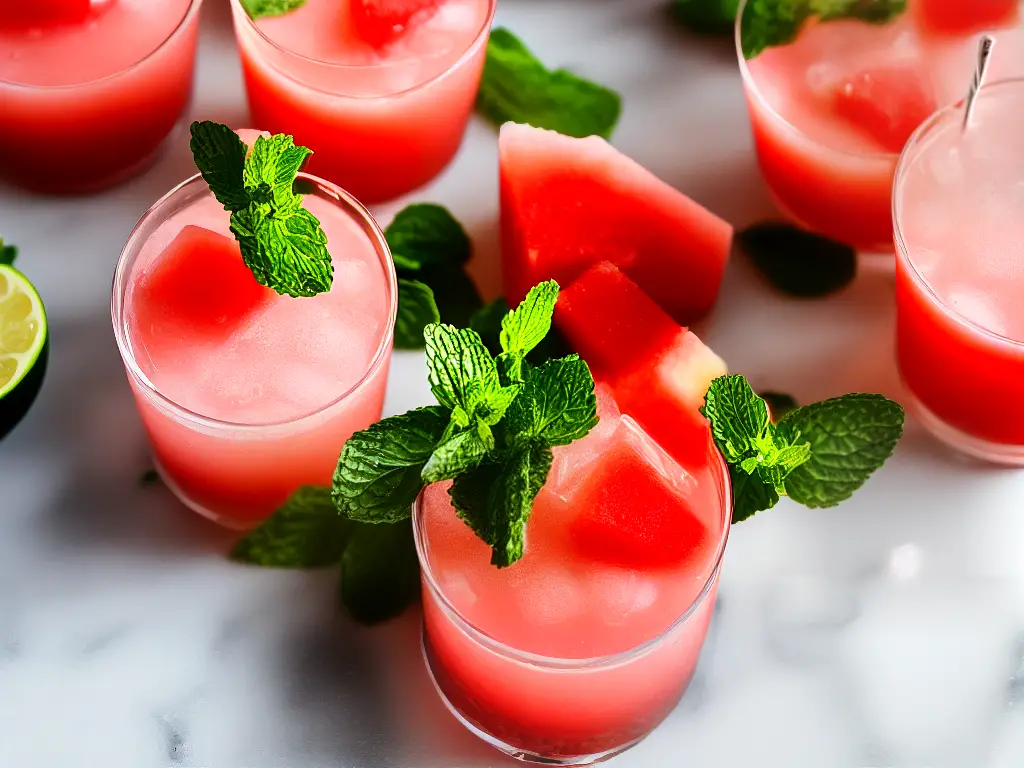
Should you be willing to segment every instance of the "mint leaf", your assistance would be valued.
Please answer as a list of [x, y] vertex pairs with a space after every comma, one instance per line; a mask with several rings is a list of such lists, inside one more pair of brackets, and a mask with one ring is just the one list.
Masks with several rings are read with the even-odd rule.
[[424, 330], [428, 325], [441, 322], [431, 289], [419, 280], [398, 279], [398, 305], [394, 341], [395, 347], [399, 349], [421, 349], [424, 345]]
[[18, 253], [18, 250], [16, 246], [5, 244], [4, 239], [0, 236], [0, 265], [13, 265]]
[[753, 226], [739, 233], [738, 242], [742, 251], [748, 255], [754, 265], [773, 287], [785, 294], [801, 298], [818, 298], [837, 292], [852, 282], [856, 275], [857, 262], [855, 249], [825, 237], [784, 223], [767, 222]]
[[510, 121], [556, 131], [567, 136], [582, 137], [593, 135], [609, 138], [621, 114], [621, 97], [610, 89], [579, 77], [563, 69], [549, 71], [514, 34], [505, 28], [492, 29], [488, 45], [484, 70], [477, 101], [477, 109], [497, 126]]
[[733, 524], [741, 522], [751, 517], [758, 512], [773, 508], [778, 503], [780, 496], [772, 484], [766, 484], [758, 475], [750, 475], [734, 464], [729, 466], [732, 487], [733, 503], [734, 501], [732, 520]]
[[493, 448], [493, 441], [485, 442], [476, 431], [468, 430], [454, 435], [435, 449], [423, 469], [421, 474], [424, 484], [430, 484], [451, 479], [479, 465]]
[[332, 502], [330, 489], [307, 486], [299, 489], [268, 519], [237, 542], [231, 554], [232, 560], [269, 567], [290, 568], [320, 568], [338, 563], [354, 524], [339, 515]]
[[576, 355], [563, 359], [549, 361], [537, 369], [527, 364], [523, 369], [523, 387], [521, 395], [512, 404], [507, 413], [507, 429], [513, 441], [525, 439], [531, 442], [539, 441], [549, 447], [567, 445], [586, 436], [598, 422], [595, 383], [587, 364]]
[[250, 201], [249, 193], [244, 184], [244, 170], [246, 162], [247, 147], [237, 134], [227, 126], [209, 121], [192, 122], [190, 130], [191, 135], [190, 148], [201, 175], [218, 201], [229, 211], [234, 212], [247, 207]]
[[449, 411], [435, 406], [414, 410], [402, 415], [387, 418], [352, 436], [344, 445], [334, 474], [332, 496], [336, 508], [349, 518], [360, 522], [385, 523], [401, 520], [409, 515], [409, 509], [423, 487], [421, 472], [444, 434], [449, 421]]
[[291, 136], [278, 134], [268, 138], [261, 135], [255, 141], [251, 153], [245, 163], [243, 177], [245, 186], [251, 199], [287, 209], [300, 203], [302, 198], [293, 194], [293, 184], [297, 175], [306, 161], [314, 153], [306, 147], [296, 146]]
[[854, 19], [873, 24], [887, 24], [905, 12], [907, 8], [907, 0], [811, 0], [811, 4], [818, 16], [820, 21], [826, 21], [846, 19]]
[[762, 449], [758, 442], [770, 437], [771, 424], [765, 402], [756, 395], [745, 378], [739, 375], [721, 376], [713, 381], [706, 394], [705, 405], [701, 411], [711, 422], [713, 436], [719, 449], [729, 464], [737, 463], [751, 453]]
[[692, 31], [700, 34], [719, 35], [732, 34], [738, 9], [739, 0], [673, 0], [670, 9], [673, 16], [676, 20]]
[[770, 413], [773, 422], [777, 422], [790, 412], [798, 407], [798, 403], [794, 397], [788, 394], [774, 391], [763, 391], [757, 394], [767, 403]]
[[425, 328], [425, 345], [431, 389], [440, 404], [452, 411], [453, 422], [463, 427], [469, 426], [475, 417], [479, 417], [489, 424], [495, 424], [504, 413], [501, 403], [506, 407], [512, 393], [502, 394], [495, 361], [474, 331], [436, 323]]
[[559, 293], [559, 286], [555, 281], [551, 280], [532, 287], [518, 307], [502, 319], [499, 340], [503, 353], [521, 362], [547, 335], [551, 328], [554, 309]]
[[342, 603], [350, 615], [358, 622], [370, 625], [379, 623], [398, 616], [417, 598], [420, 588], [420, 569], [417, 557], [411, 521], [406, 520], [396, 523], [379, 525], [355, 524], [341, 559], [340, 590]]
[[793, 500], [812, 508], [832, 507], [849, 498], [892, 454], [903, 431], [905, 414], [900, 405], [879, 395], [869, 394], [852, 394], [802, 407], [788, 414], [778, 425], [779, 434], [791, 442], [810, 442], [814, 451], [808, 461], [794, 471], [786, 480], [786, 490]]
[[231, 215], [231, 230], [239, 241], [244, 262], [259, 283], [272, 289], [280, 294], [295, 297], [310, 297], [329, 290], [333, 281], [333, 264], [327, 248], [327, 239], [318, 219], [307, 210], [293, 205], [273, 215], [262, 213], [260, 204], [254, 203], [247, 208]]
[[427, 265], [417, 272], [404, 274], [413, 274], [432, 289], [442, 322], [459, 327], [468, 327], [472, 315], [483, 305], [480, 295], [474, 283], [461, 266], [453, 265]]
[[469, 260], [471, 253], [470, 241], [464, 229], [448, 210], [438, 204], [415, 204], [407, 207], [399, 212], [384, 232], [397, 270], [417, 271], [427, 266], [448, 265], [461, 265]]
[[254, 21], [264, 17], [271, 17], [283, 15], [299, 8], [305, 4], [306, 0], [240, 0], [242, 6], [247, 13]]

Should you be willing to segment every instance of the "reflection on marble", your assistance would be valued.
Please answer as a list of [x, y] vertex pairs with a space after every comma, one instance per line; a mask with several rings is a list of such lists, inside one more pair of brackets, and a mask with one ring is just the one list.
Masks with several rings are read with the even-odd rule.
[[[52, 368], [36, 409], [0, 449], [0, 768], [495, 768], [513, 765], [465, 734], [436, 699], [419, 659], [417, 611], [376, 630], [358, 629], [337, 613], [334, 575], [264, 572], [233, 565], [222, 557], [231, 537], [183, 510], [160, 486], [140, 487], [137, 478], [148, 466], [143, 437], [109, 327], [107, 304], [115, 255], [138, 216], [169, 187], [192, 172], [182, 126], [160, 161], [145, 176], [106, 194], [82, 199], [41, 199], [0, 188], [0, 233], [22, 246], [21, 267], [39, 284], [52, 318]], [[787, 504], [735, 528], [727, 555], [718, 609], [696, 680], [679, 709], [646, 742], [610, 764], [620, 768], [659, 766], [799, 768], [1019, 768], [1024, 764], [1024, 670], [1020, 590], [1024, 587], [1024, 476], [955, 459], [912, 423], [896, 457], [857, 498], [836, 511], [812, 512]], [[687, 38], [666, 25], [657, 0], [500, 0], [499, 21], [516, 29], [543, 57], [601, 79], [625, 93], [625, 115], [615, 143], [673, 183], [741, 226], [772, 213], [751, 152], [743, 100], [730, 43]], [[824, 302], [791, 302], [772, 295], [739, 258], [730, 267], [720, 308], [700, 332], [754, 386], [787, 391], [806, 401], [855, 389], [900, 394], [892, 366], [892, 275], [885, 268], [867, 268], [849, 290]], [[497, 182], [494, 131], [477, 121], [452, 169], [414, 199], [443, 202], [467, 225], [478, 247], [473, 271], [490, 294], [497, 287]], [[198, 88], [191, 114], [240, 125], [247, 121], [226, 0], [205, 0]], [[387, 410], [400, 411], [428, 400], [421, 357], [402, 353], [395, 361]], [[378, 208], [384, 222], [403, 203]]]

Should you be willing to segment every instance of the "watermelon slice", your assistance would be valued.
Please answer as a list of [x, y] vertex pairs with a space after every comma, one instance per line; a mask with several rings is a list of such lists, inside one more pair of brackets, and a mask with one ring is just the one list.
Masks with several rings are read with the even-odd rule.
[[603, 452], [575, 497], [574, 508], [582, 511], [571, 523], [569, 533], [572, 546], [581, 556], [610, 565], [648, 570], [678, 566], [690, 562], [705, 562], [712, 558], [713, 535], [689, 506], [688, 475], [655, 445], [639, 426], [628, 417], [623, 417], [615, 434], [615, 439]]
[[139, 339], [156, 363], [162, 349], [179, 349], [184, 346], [224, 342], [248, 317], [274, 296], [273, 292], [257, 283], [251, 272], [243, 263], [237, 242], [233, 239], [201, 227], [189, 225], [184, 227], [142, 276], [134, 290], [132, 302]]
[[606, 261], [590, 269], [560, 294], [555, 314], [558, 328], [590, 367], [596, 379], [609, 385], [621, 411], [637, 420], [658, 443], [684, 466], [696, 466], [706, 462], [708, 424], [699, 411], [711, 380], [728, 372], [725, 363], [694, 334], [678, 324], [618, 268]]
[[439, 7], [441, 0], [354, 0], [351, 5], [355, 29], [361, 38], [375, 47], [381, 47], [395, 41], [413, 24], [419, 23], [433, 15]]
[[578, 139], [510, 122], [502, 127], [500, 135], [502, 253], [506, 299], [514, 307], [534, 284], [553, 277], [564, 287], [598, 261], [610, 261], [624, 271], [681, 324], [692, 322], [708, 314], [717, 297], [733, 234], [731, 226], [662, 181], [598, 137]]
[[919, 26], [926, 31], [941, 35], [966, 35], [991, 29], [1003, 28], [1015, 24], [1019, 15], [1019, 0], [915, 0], [913, 5]]
[[909, 66], [865, 70], [840, 83], [834, 95], [834, 104], [837, 113], [860, 131], [875, 140], [885, 151], [897, 153], [901, 151], [912, 134], [938, 107], [919, 70]]
[[78, 23], [84, 21], [89, 15], [91, 8], [91, 0], [31, 0], [25, 1], [11, 0], [0, 5], [0, 25], [8, 27], [20, 27]]

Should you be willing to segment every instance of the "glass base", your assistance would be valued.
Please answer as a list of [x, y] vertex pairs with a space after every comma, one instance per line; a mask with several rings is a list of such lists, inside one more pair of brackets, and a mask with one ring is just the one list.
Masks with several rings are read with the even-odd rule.
[[1016, 445], [992, 442], [966, 433], [950, 425], [929, 409], [917, 398], [904, 380], [905, 399], [908, 407], [921, 422], [928, 432], [948, 447], [970, 457], [989, 463], [1011, 467], [1024, 467], [1024, 445]]
[[224, 528], [236, 531], [247, 531], [254, 527], [259, 521], [246, 520], [242, 521], [222, 515], [207, 508], [190, 498], [163, 467], [154, 455], [153, 460], [155, 469], [163, 482], [171, 492], [184, 506], [203, 517]]
[[430, 680], [443, 703], [455, 718], [469, 731], [493, 748], [518, 761], [531, 764], [553, 766], [590, 766], [606, 761], [624, 752], [640, 743], [646, 735], [615, 748], [601, 753], [569, 756], [552, 756], [535, 753], [504, 742], [467, 719], [448, 698], [439, 683], [434, 671], [425, 625], [421, 629], [421, 651]]

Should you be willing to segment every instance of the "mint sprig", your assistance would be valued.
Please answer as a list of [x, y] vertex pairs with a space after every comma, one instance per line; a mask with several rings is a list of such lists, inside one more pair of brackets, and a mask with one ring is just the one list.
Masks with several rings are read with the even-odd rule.
[[733, 31], [738, 8], [739, 0], [672, 0], [670, 11], [673, 17], [680, 23], [690, 30], [699, 34], [718, 35], [728, 34]]
[[593, 135], [609, 138], [618, 122], [622, 108], [621, 97], [615, 91], [580, 77], [564, 69], [550, 70], [507, 28], [497, 28], [491, 31], [482, 79], [477, 101], [477, 110], [497, 126], [509, 121], [552, 130], [565, 135], [581, 138]]
[[413, 349], [422, 348], [424, 330], [429, 325], [440, 322], [440, 316], [432, 289], [422, 281], [398, 278], [398, 307], [394, 337], [394, 345], [400, 349]]
[[240, 0], [242, 6], [250, 17], [254, 21], [264, 17], [271, 17], [283, 15], [291, 12], [305, 5], [306, 0]]
[[794, 409], [776, 425], [771, 423], [765, 401], [755, 393], [743, 376], [731, 375], [714, 379], [707, 393], [702, 413], [709, 419], [715, 443], [730, 468], [734, 500], [733, 522], [740, 522], [759, 512], [774, 507], [784, 495], [811, 508], [832, 507], [849, 498], [891, 455], [903, 431], [904, 413], [902, 406], [879, 395], [854, 394]]
[[907, 7], [907, 0], [749, 0], [743, 12], [741, 23], [741, 45], [745, 59], [752, 59], [769, 47], [785, 45], [794, 41], [807, 21], [816, 16], [821, 21], [852, 19], [874, 24], [885, 24], [904, 13]]
[[243, 260], [258, 282], [283, 295], [306, 297], [329, 291], [333, 282], [333, 265], [327, 247], [327, 238], [317, 218], [302, 206], [302, 196], [294, 193], [293, 184], [300, 169], [312, 153], [307, 148], [296, 146], [290, 136], [257, 137], [250, 153], [238, 136], [228, 126], [207, 121], [192, 123], [190, 145], [196, 164], [215, 197], [231, 213], [230, 228], [240, 245]]
[[18, 253], [18, 250], [16, 246], [5, 244], [4, 239], [0, 236], [0, 265], [13, 265]]

